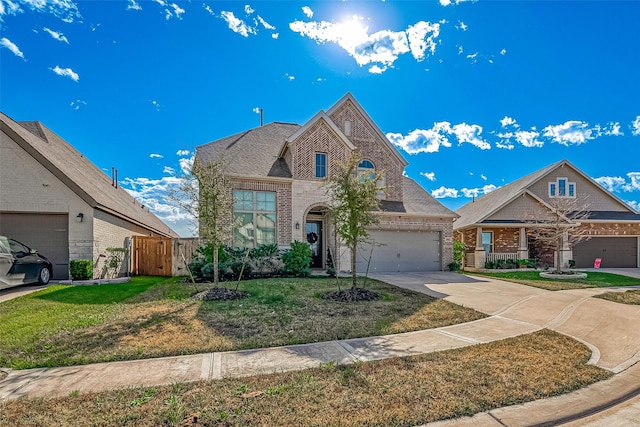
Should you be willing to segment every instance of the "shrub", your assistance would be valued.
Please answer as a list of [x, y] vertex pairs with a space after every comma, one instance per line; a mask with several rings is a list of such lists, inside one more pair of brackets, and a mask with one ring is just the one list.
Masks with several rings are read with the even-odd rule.
[[305, 242], [295, 241], [291, 243], [291, 248], [283, 253], [282, 258], [284, 265], [285, 272], [298, 276], [307, 276], [309, 273], [309, 269], [311, 262], [311, 256], [312, 254], [310, 246]]
[[71, 260], [69, 266], [69, 271], [71, 276], [73, 280], [88, 280], [93, 278], [93, 260], [81, 259], [79, 260]]
[[449, 271], [458, 271], [460, 268], [460, 264], [457, 262], [452, 262], [448, 264]]

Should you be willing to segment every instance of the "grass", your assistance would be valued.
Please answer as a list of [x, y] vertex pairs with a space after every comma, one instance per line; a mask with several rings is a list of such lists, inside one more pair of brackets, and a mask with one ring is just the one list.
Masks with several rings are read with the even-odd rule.
[[171, 425], [192, 426], [219, 425], [235, 426], [258, 425], [296, 426], [301, 425], [344, 426], [370, 426], [415, 425], [472, 414], [496, 408], [562, 394], [610, 377], [612, 373], [586, 363], [591, 355], [586, 346], [558, 333], [545, 330], [497, 342], [430, 354], [342, 366], [330, 364], [303, 371], [169, 386], [125, 389], [102, 393], [73, 393], [63, 398], [10, 400], [0, 403], [0, 424], [18, 426], [55, 425], [76, 426], [132, 425], [141, 426]]
[[[273, 279], [242, 281], [239, 288], [250, 293], [250, 298], [232, 301], [201, 301], [189, 298], [195, 291], [194, 287], [174, 279], [135, 277], [130, 283], [87, 286], [55, 286], [0, 304], [0, 366], [22, 369], [37, 367], [64, 366], [89, 363], [285, 345], [397, 333], [462, 323], [485, 317], [482, 313], [422, 294], [369, 279], [367, 288], [383, 295], [380, 301], [360, 303], [341, 303], [322, 299], [321, 295], [336, 288], [336, 281], [328, 279]], [[346, 278], [341, 286], [348, 286]]]
[[553, 291], [558, 290], [581, 289], [585, 288], [627, 286], [640, 286], [640, 279], [621, 275], [599, 272], [588, 272], [588, 277], [584, 279], [572, 279], [552, 280], [540, 277], [539, 271], [518, 271], [516, 272], [464, 272], [466, 274], [493, 277], [499, 279], [527, 285]]
[[618, 303], [633, 305], [640, 305], [640, 290], [629, 290], [625, 292], [610, 292], [603, 294], [595, 296], [595, 297]]

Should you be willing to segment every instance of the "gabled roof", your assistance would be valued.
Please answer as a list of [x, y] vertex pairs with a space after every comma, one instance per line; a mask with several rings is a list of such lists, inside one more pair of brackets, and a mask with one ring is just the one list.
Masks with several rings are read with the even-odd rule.
[[413, 179], [403, 176], [403, 201], [406, 213], [426, 215], [432, 217], [453, 218], [457, 218], [459, 215], [444, 206], [434, 198], [417, 183]]
[[526, 193], [535, 197], [528, 189], [537, 182], [560, 167], [568, 167], [590, 182], [597, 188], [607, 194], [610, 198], [629, 210], [632, 214], [637, 215], [632, 209], [621, 200], [606, 190], [599, 184], [576, 167], [567, 160], [562, 160], [523, 177], [509, 184], [499, 188], [472, 201], [463, 206], [455, 212], [461, 216], [454, 223], [454, 230], [481, 223], [486, 219], [509, 204], [516, 198]]
[[289, 145], [302, 135], [318, 122], [321, 121], [325, 122], [340, 140], [351, 150], [357, 149], [324, 111], [321, 110], [309, 120], [294, 133], [287, 138], [279, 153], [279, 157], [283, 157]]
[[325, 113], [330, 116], [349, 100], [357, 110], [365, 119], [370, 126], [385, 143], [401, 163], [403, 167], [408, 165], [407, 161], [400, 153], [397, 149], [382, 132], [381, 130], [350, 92], [348, 92], [339, 100]]
[[22, 148], [72, 190], [77, 195], [93, 208], [101, 210], [128, 221], [161, 235], [177, 237], [177, 233], [139, 203], [123, 188], [113, 186], [110, 178], [73, 147], [40, 122], [17, 122], [0, 112], [0, 129], [4, 132]]
[[233, 175], [243, 175], [249, 177], [265, 177], [269, 176], [285, 178], [291, 178], [291, 173], [286, 163], [279, 155], [280, 151], [286, 140], [300, 128], [298, 124], [281, 123], [275, 122], [214, 141], [197, 147], [197, 157], [202, 160], [224, 160], [226, 172]]

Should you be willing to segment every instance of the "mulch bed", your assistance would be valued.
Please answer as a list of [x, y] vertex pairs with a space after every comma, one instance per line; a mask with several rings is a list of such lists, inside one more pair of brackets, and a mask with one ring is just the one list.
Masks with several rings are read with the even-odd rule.
[[379, 300], [382, 297], [377, 293], [366, 289], [360, 288], [352, 288], [354, 287], [344, 290], [335, 291], [327, 293], [322, 296], [323, 299], [341, 302], [373, 301]]
[[214, 288], [195, 294], [193, 297], [200, 300], [207, 301], [213, 301], [232, 300], [246, 298], [250, 296], [249, 292], [235, 290], [224, 287], [214, 287]]

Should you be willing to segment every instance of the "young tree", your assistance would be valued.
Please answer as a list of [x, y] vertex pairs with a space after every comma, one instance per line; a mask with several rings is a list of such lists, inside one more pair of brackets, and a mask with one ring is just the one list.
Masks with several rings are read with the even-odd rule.
[[381, 170], [374, 173], [369, 171], [357, 173], [358, 166], [362, 159], [357, 153], [353, 152], [345, 163], [338, 163], [337, 172], [329, 176], [326, 187], [330, 202], [330, 216], [335, 226], [336, 232], [351, 251], [352, 288], [357, 288], [356, 263], [357, 246], [361, 243], [366, 241], [368, 237], [367, 227], [376, 223], [380, 220], [374, 211], [379, 209], [380, 201], [378, 194], [382, 191], [386, 192], [386, 188], [379, 185], [383, 176]]
[[530, 235], [544, 247], [554, 250], [554, 257], [555, 271], [560, 273], [565, 263], [563, 254], [580, 242], [589, 238], [588, 229], [580, 226], [582, 221], [589, 217], [588, 205], [584, 198], [552, 198], [548, 203], [549, 207], [543, 206], [540, 212], [535, 215], [529, 215], [527, 221], [530, 225]]
[[169, 198], [183, 210], [192, 216], [196, 222], [199, 229], [199, 235], [207, 243], [213, 246], [214, 286], [219, 286], [219, 271], [218, 267], [219, 259], [218, 248], [230, 239], [233, 222], [233, 198], [228, 177], [223, 173], [223, 161], [209, 162], [203, 162], [196, 158], [190, 172], [181, 179], [177, 189], [171, 192]]

